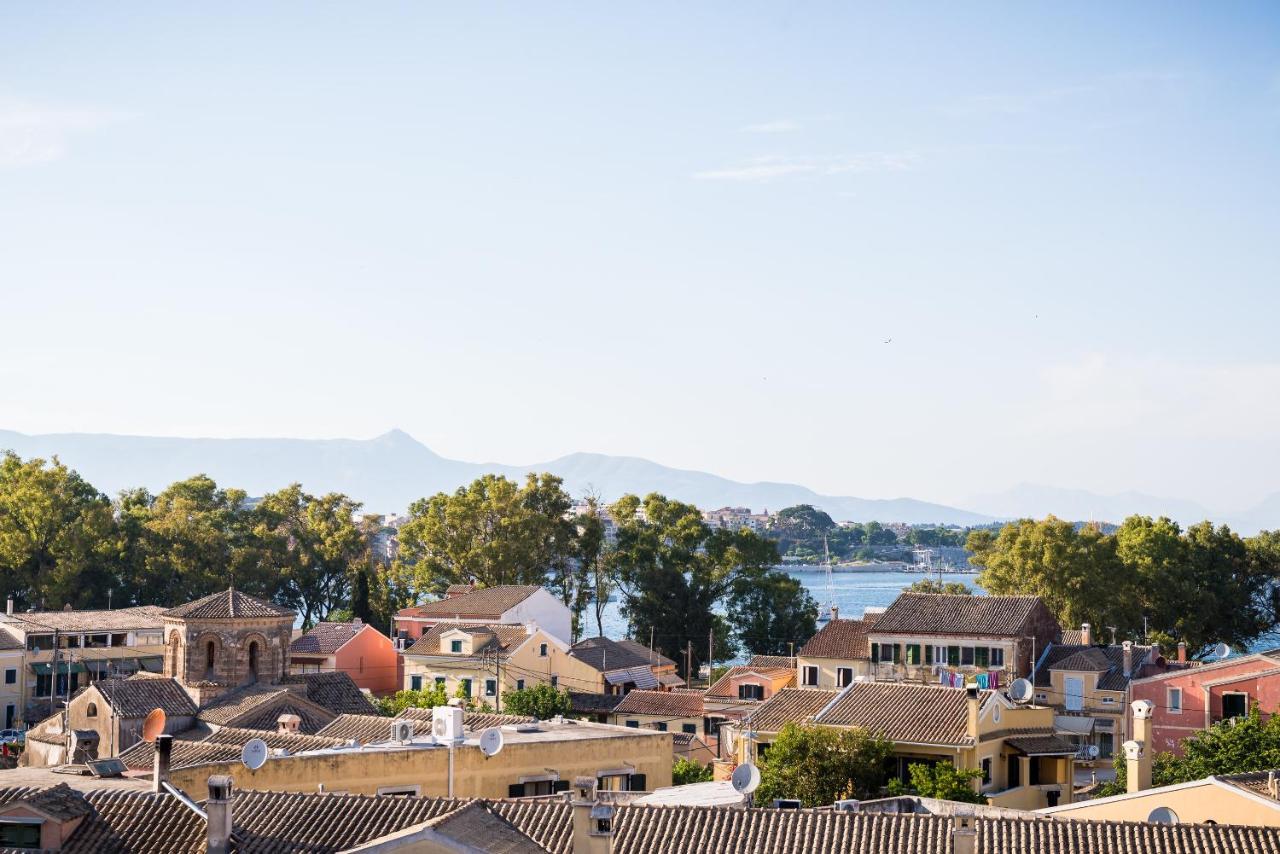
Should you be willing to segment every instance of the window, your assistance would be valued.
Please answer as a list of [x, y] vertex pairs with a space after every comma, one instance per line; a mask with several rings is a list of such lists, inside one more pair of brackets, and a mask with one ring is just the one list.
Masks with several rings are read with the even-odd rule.
[[1222, 699], [1222, 718], [1229, 719], [1244, 717], [1248, 710], [1248, 694], [1243, 692], [1224, 692]]
[[378, 796], [417, 797], [420, 792], [420, 785], [410, 785], [406, 786], [378, 787], [376, 791]]
[[96, 703], [91, 702], [87, 704], [86, 711], [86, 717], [92, 718], [97, 717], [98, 713]]
[[[810, 665], [803, 668], [803, 674], [802, 685], [812, 687], [818, 685], [818, 680], [819, 670], [817, 666]], [[875, 645], [873, 644], [873, 650]]]
[[602, 835], [611, 834], [611, 819], [607, 818], [597, 818], [595, 824], [595, 833]]
[[472, 679], [468, 678], [459, 679], [460, 691], [463, 697], [467, 697], [468, 698], [472, 696]]
[[896, 643], [891, 645], [890, 646], [890, 658], [889, 660], [896, 664], [901, 662], [901, 645]]
[[950, 666], [959, 666], [961, 659], [960, 646], [947, 646], [947, 664]]
[[421, 675], [411, 675], [411, 690], [418, 691], [422, 690], [423, 678]]
[[924, 650], [925, 654], [925, 665], [933, 665], [935, 658], [935, 648], [931, 645], [927, 645]]
[[521, 679], [518, 679], [516, 685], [517, 683], [517, 690], [521, 691], [524, 690], [525, 684], [525, 680]]
[[438, 686], [444, 686], [446, 683], [446, 678], [442, 676], [435, 676], [434, 679], [434, 684]]
[[206, 645], [206, 671], [214, 671], [216, 660], [216, 645], [213, 640], [209, 640]]
[[1116, 698], [1112, 696], [1103, 696], [1100, 701], [1104, 704], [1113, 704], [1116, 702]]
[[974, 648], [966, 646], [961, 648], [961, 666], [974, 666]]
[[743, 683], [738, 686], [738, 695], [739, 699], [752, 700], [763, 700], [763, 686], [758, 684]]
[[917, 665], [921, 664], [921, 646], [918, 644], [908, 644], [906, 647], [906, 663], [909, 665]]
[[38, 850], [42, 847], [40, 843], [41, 823], [37, 821], [31, 823], [11, 820], [0, 821], [0, 847], [7, 849], [29, 849]]
[[1004, 649], [1001, 647], [992, 647], [989, 651], [989, 666], [995, 668], [1004, 667]]
[[877, 643], [870, 643], [870, 661], [874, 664], [880, 662], [880, 645]]
[[668, 724], [665, 722], [658, 722], [654, 724], [657, 731], [664, 732], [668, 731]]
[[488, 697], [492, 697], [496, 696], [497, 690], [497, 683], [496, 679], [485, 679], [485, 695]]
[[9, 668], [5, 670], [4, 683], [8, 685], [16, 684], [17, 669], [13, 668]]
[[682, 725], [681, 731], [684, 733], [696, 735], [698, 730], [697, 724], [686, 723]]
[[627, 720], [624, 725], [628, 728], [639, 728], [639, 720]]
[[845, 687], [852, 683], [853, 679], [853, 669], [851, 668], [842, 667], [837, 669], [837, 683], [838, 687]]
[[450, 641], [450, 653], [462, 653], [463, 649], [463, 645], [462, 640], [459, 639]]
[[983, 786], [988, 785], [992, 782], [992, 757], [985, 757], [981, 760], [982, 782]]
[[989, 649], [986, 647], [979, 647], [975, 649], [974, 658], [974, 664], [976, 668], [986, 669], [989, 665]]
[[1180, 714], [1182, 711], [1182, 688], [1168, 688], [1167, 705], [1169, 713]]
[[256, 681], [258, 673], [259, 663], [259, 646], [257, 641], [251, 641], [248, 646], [248, 670], [251, 681]]
[[548, 657], [548, 644], [542, 643], [539, 647], [539, 657]]

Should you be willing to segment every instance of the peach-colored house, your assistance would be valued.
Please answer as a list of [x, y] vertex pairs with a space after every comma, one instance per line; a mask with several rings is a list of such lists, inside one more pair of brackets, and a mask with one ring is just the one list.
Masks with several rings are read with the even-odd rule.
[[393, 694], [402, 687], [402, 660], [392, 640], [373, 627], [357, 618], [349, 623], [321, 622], [290, 644], [290, 669], [293, 674], [321, 672], [346, 672], [358, 686], [380, 696]]

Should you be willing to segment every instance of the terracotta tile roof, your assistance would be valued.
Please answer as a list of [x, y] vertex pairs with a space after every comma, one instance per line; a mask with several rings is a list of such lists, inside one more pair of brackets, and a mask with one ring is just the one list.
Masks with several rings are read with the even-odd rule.
[[1109, 669], [1110, 664], [1105, 653], [1100, 649], [1090, 646], [1071, 653], [1057, 662], [1048, 665], [1047, 669], [1051, 669], [1087, 672], [1099, 672]]
[[1268, 773], [1274, 773], [1280, 778], [1280, 770], [1265, 771], [1225, 775], [1216, 775], [1218, 780], [1269, 799], [1271, 798], [1268, 788]]
[[528, 716], [510, 715], [494, 713], [474, 712], [464, 713], [464, 730], [478, 731], [493, 727], [513, 725], [533, 722], [535, 718]]
[[867, 639], [867, 631], [876, 621], [869, 623], [865, 620], [837, 619], [830, 621], [799, 650], [798, 656], [807, 657], [845, 659], [869, 659], [869, 643]]
[[377, 713], [374, 706], [347, 672], [328, 672], [293, 674], [281, 679], [281, 685], [304, 685], [306, 698], [336, 714], [351, 713]]
[[207, 735], [202, 741], [207, 744], [216, 744], [231, 745], [241, 749], [251, 739], [262, 739], [271, 749], [285, 749], [292, 753], [344, 745], [346, 740], [335, 737], [327, 737], [302, 733], [285, 733], [237, 727], [224, 727]]
[[84, 816], [91, 812], [92, 808], [81, 792], [73, 790], [66, 783], [61, 783], [30, 795], [22, 799], [25, 803], [59, 821], [65, 821]]
[[269, 617], [294, 617], [295, 613], [291, 610], [248, 595], [233, 588], [229, 588], [163, 612], [164, 617], [208, 620]]
[[501, 854], [545, 854], [545, 850], [492, 810], [488, 804], [476, 800], [425, 823], [431, 830], [462, 846], [462, 850], [479, 850]]
[[100, 680], [92, 684], [104, 697], [111, 706], [117, 716], [127, 718], [144, 717], [155, 708], [162, 708], [168, 716], [195, 716], [196, 706], [190, 697], [177, 681], [171, 678], [112, 678]]
[[874, 633], [969, 635], [1007, 637], [1028, 634], [1024, 630], [1037, 607], [1043, 607], [1036, 596], [1004, 596], [901, 593], [878, 619], [874, 628]]
[[[252, 729], [276, 730], [278, 717], [282, 714], [297, 714], [301, 719], [301, 730], [312, 735], [332, 720], [338, 712], [311, 700], [306, 694], [305, 686], [297, 686], [295, 691], [284, 685], [250, 685], [216, 698], [200, 709], [198, 717], [201, 722], [219, 726], [235, 726]], [[335, 674], [307, 674], [314, 676]]]
[[363, 623], [318, 622], [312, 629], [292, 641], [290, 645], [290, 654], [307, 655], [332, 655], [368, 626]]
[[103, 609], [24, 612], [0, 616], [0, 622], [12, 624], [13, 628], [29, 633], [44, 633], [56, 630], [63, 632], [127, 631], [133, 629], [160, 629], [163, 625], [161, 617], [166, 609], [156, 606], [139, 606], [108, 610]]
[[1151, 646], [1133, 646], [1132, 651], [1131, 675], [1125, 678], [1123, 668], [1123, 645], [1095, 646], [1086, 647], [1078, 645], [1053, 644], [1046, 653], [1043, 662], [1036, 672], [1036, 686], [1047, 687], [1051, 685], [1050, 671], [1100, 672], [1097, 682], [1099, 690], [1122, 691], [1127, 689], [1128, 683], [1140, 673], [1151, 651]]
[[701, 717], [704, 713], [704, 704], [702, 695], [693, 693], [638, 690], [633, 690], [627, 694], [615, 708], [613, 713], [618, 715], [631, 714], [658, 715], [670, 717]]
[[396, 615], [403, 617], [433, 617], [443, 619], [463, 619], [494, 622], [499, 621], [504, 613], [519, 605], [542, 588], [535, 585], [480, 587], [471, 592], [403, 609]]
[[794, 657], [784, 656], [761, 655], [755, 655], [748, 662], [748, 666], [757, 667], [764, 667], [785, 668], [794, 669], [796, 665]]
[[644, 659], [646, 663], [666, 668], [672, 668], [676, 666], [675, 661], [656, 650], [651, 650], [645, 645], [635, 640], [629, 639], [623, 639], [615, 642], [620, 646], [631, 651]]
[[1083, 645], [1083, 631], [1079, 629], [1062, 630], [1061, 637], [1061, 643], [1065, 645]]
[[[210, 763], [235, 761], [241, 757], [243, 745], [208, 742], [175, 738], [172, 744], [170, 759], [170, 768], [174, 770]], [[131, 770], [153, 770], [155, 752], [153, 743], [138, 742], [120, 753], [118, 758]]]
[[705, 692], [705, 696], [712, 697], [737, 699], [738, 695], [736, 688], [731, 682], [736, 678], [750, 673], [758, 674], [767, 678], [771, 681], [775, 679], [789, 678], [794, 681], [795, 673], [795, 668], [786, 666], [768, 666], [738, 665], [731, 668]]
[[300, 718], [299, 729], [303, 734], [315, 734], [332, 719], [332, 713], [303, 702], [294, 702], [293, 695], [281, 695], [274, 700], [259, 705], [253, 711], [233, 720], [237, 728], [254, 730], [260, 732], [272, 732], [277, 729], [279, 716], [286, 714], [296, 715]]
[[0, 627], [0, 650], [6, 650], [23, 649], [26, 645], [6, 629]]
[[596, 637], [582, 640], [570, 647], [570, 655], [598, 671], [605, 672], [639, 667], [650, 668], [659, 664], [659, 658], [665, 658], [655, 652], [652, 662], [647, 647], [637, 649], [633, 646], [604, 637]]
[[[529, 636], [524, 626], [503, 624], [464, 625], [444, 623], [434, 625], [429, 629], [405, 651], [404, 655], [457, 656], [466, 657], [484, 652], [496, 652], [504, 656], [518, 648]], [[473, 636], [488, 633], [494, 636], [470, 653], [449, 653], [441, 650], [441, 638], [445, 633], [461, 631]]]
[[199, 854], [206, 850], [206, 822], [200, 815], [166, 793], [107, 791], [88, 792], [87, 798], [95, 811], [86, 817], [63, 846], [63, 854], [96, 854], [100, 852], [117, 852], [131, 854]]
[[609, 694], [574, 692], [569, 692], [573, 711], [579, 714], [598, 714], [612, 712], [624, 697], [618, 694]]
[[516, 800], [490, 802], [493, 810], [507, 820], [551, 854], [569, 854], [573, 851], [572, 838], [572, 816], [570, 804], [564, 801], [538, 801]]
[[[967, 733], [967, 689], [909, 683], [855, 682], [846, 688], [838, 699], [816, 718], [817, 723], [835, 726], [855, 726], [879, 733], [896, 742], [904, 742], [969, 746], [974, 741]], [[984, 691], [979, 693], [979, 702], [985, 702], [992, 692]]]
[[1074, 755], [1078, 749], [1077, 745], [1065, 738], [1050, 734], [1031, 736], [1020, 736], [1007, 739], [1004, 743], [1029, 756], [1046, 755]]
[[834, 690], [787, 688], [777, 693], [753, 711], [747, 720], [751, 729], [764, 732], [778, 732], [786, 722], [807, 723], [820, 711], [838, 696], [839, 692]]
[[448, 586], [444, 594], [446, 598], [466, 594], [473, 592], [477, 587], [473, 584], [453, 584]]

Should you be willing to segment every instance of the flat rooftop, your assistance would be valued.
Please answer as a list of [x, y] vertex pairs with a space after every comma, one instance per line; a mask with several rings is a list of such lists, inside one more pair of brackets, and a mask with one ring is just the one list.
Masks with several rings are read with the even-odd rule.
[[9, 770], [0, 770], [0, 788], [32, 787], [45, 788], [61, 784], [65, 784], [78, 791], [150, 791], [152, 784], [151, 775], [101, 778], [89, 774], [61, 773], [52, 768], [44, 767], [20, 767]]
[[[502, 732], [505, 745], [537, 743], [557, 743], [618, 738], [671, 738], [671, 732], [633, 728], [573, 719], [538, 721], [536, 731], [531, 729], [535, 724], [504, 725], [496, 728]], [[382, 741], [356, 746], [342, 746], [298, 753], [292, 755], [327, 755], [343, 752], [390, 751], [412, 749], [444, 749], [448, 744], [437, 742], [430, 734], [420, 734], [406, 742]], [[464, 730], [464, 740], [455, 743], [455, 747], [479, 748], [482, 730]]]

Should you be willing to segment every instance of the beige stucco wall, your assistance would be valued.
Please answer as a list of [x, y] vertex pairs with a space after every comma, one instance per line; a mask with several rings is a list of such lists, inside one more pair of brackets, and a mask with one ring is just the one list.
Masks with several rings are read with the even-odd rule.
[[[826, 689], [834, 689], [839, 687], [837, 681], [837, 669], [845, 667], [852, 668], [854, 677], [870, 675], [870, 665], [868, 659], [836, 659], [809, 657], [797, 657], [796, 685], [802, 687], [816, 687]], [[819, 680], [817, 686], [807, 685], [803, 682], [805, 666], [817, 666], [819, 671]]]
[[[316, 792], [322, 784], [325, 791], [377, 795], [379, 788], [419, 786], [421, 796], [447, 796], [448, 790], [449, 750], [420, 748], [397, 750], [370, 750], [273, 758], [255, 772], [237, 761], [196, 766], [172, 772], [171, 782], [194, 797], [202, 798], [207, 791], [207, 779], [214, 774], [231, 775], [237, 788], [246, 789]], [[634, 765], [634, 773], [646, 774], [646, 789], [672, 785], [672, 738], [668, 735], [648, 732], [604, 738], [508, 743], [496, 757], [486, 758], [475, 745], [465, 745], [454, 749], [454, 796], [459, 797], [506, 798], [511, 784], [519, 783], [522, 776], [544, 778], [553, 770], [564, 781]]]
[[1084, 801], [1070, 809], [1051, 813], [1056, 817], [1089, 820], [1146, 821], [1152, 811], [1159, 807], [1171, 808], [1183, 823], [1200, 823], [1212, 821], [1222, 824], [1265, 826], [1280, 826], [1280, 811], [1258, 802], [1243, 793], [1237, 793], [1217, 785], [1207, 782], [1171, 791], [1150, 790], [1139, 795], [1106, 802]]
[[[27, 677], [27, 668], [24, 661], [25, 657], [23, 650], [0, 650], [0, 726], [3, 726], [6, 706], [14, 705], [14, 726], [19, 725], [23, 721], [24, 703], [24, 688]], [[15, 670], [15, 684], [4, 684], [4, 675], [7, 670]]]
[[638, 721], [641, 728], [656, 729], [657, 722], [663, 722], [667, 724], [667, 732], [682, 732], [684, 724], [690, 724], [696, 726], [696, 734], [700, 737], [705, 737], [703, 717], [694, 717], [674, 718], [668, 715], [652, 715], [628, 713], [610, 715], [609, 723], [619, 726], [626, 726], [626, 721]]

